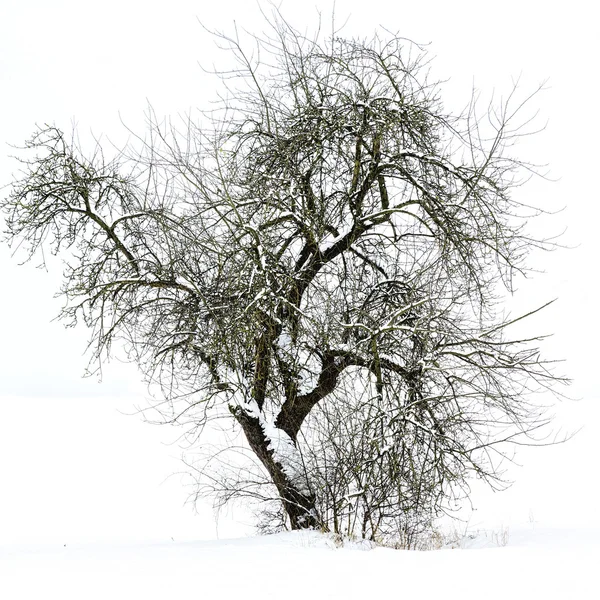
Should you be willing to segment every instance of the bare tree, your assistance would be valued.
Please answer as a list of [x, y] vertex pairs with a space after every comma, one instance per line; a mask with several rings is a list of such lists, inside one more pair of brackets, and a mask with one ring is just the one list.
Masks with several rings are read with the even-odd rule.
[[156, 406], [169, 421], [191, 423], [198, 434], [209, 418], [226, 414], [239, 426], [274, 489], [291, 528], [320, 527], [372, 537], [405, 529], [413, 521], [424, 524], [474, 473], [494, 483], [498, 475], [493, 454], [497, 444], [539, 428], [546, 420], [530, 393], [558, 382], [539, 355], [536, 337], [512, 339], [507, 330], [514, 320], [499, 318], [497, 294], [523, 267], [528, 248], [537, 243], [524, 233], [526, 212], [510, 193], [529, 166], [508, 156], [507, 150], [525, 131], [516, 92], [478, 118], [474, 101], [462, 115], [446, 114], [439, 97], [440, 85], [428, 82], [426, 54], [414, 44], [393, 35], [363, 40], [303, 36], [276, 16], [267, 35], [253, 38], [252, 52], [246, 52], [238, 36], [216, 35], [237, 61], [237, 69], [218, 73], [225, 87], [221, 102], [197, 124], [188, 118], [178, 127], [149, 115], [149, 133], [109, 160], [98, 145], [90, 157], [55, 127], [40, 128], [25, 146], [34, 156], [22, 159], [23, 173], [4, 202], [9, 242], [19, 242], [33, 256], [46, 246], [66, 257], [63, 318], [90, 326], [94, 358], [101, 362], [121, 343], [161, 394]]

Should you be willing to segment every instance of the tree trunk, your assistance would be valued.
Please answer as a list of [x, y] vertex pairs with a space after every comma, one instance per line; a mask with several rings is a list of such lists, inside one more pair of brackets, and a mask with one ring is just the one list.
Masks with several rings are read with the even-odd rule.
[[290, 479], [279, 462], [275, 460], [273, 450], [269, 449], [270, 440], [266, 436], [258, 418], [247, 414], [242, 408], [238, 407], [232, 411], [236, 419], [240, 424], [252, 449], [264, 465], [277, 489], [293, 530], [319, 527], [320, 523], [317, 517], [315, 506], [315, 498], [313, 494], [308, 495], [300, 490]]

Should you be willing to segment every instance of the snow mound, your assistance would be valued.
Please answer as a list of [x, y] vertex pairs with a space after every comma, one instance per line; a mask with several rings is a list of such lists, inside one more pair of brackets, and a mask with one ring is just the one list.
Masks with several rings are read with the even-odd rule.
[[311, 531], [294, 532], [254, 538], [203, 542], [171, 542], [128, 544], [61, 544], [41, 546], [0, 546], [0, 597], [12, 600], [53, 599], [67, 600], [126, 599], [162, 600], [172, 598], [268, 600], [396, 598], [400, 597], [458, 599], [508, 599], [597, 598], [596, 574], [599, 553], [599, 532], [568, 530], [524, 530], [510, 533], [506, 546], [492, 546], [489, 534], [475, 535], [470, 541], [469, 550], [453, 549], [425, 552], [401, 551], [355, 542], [345, 542], [333, 536]]

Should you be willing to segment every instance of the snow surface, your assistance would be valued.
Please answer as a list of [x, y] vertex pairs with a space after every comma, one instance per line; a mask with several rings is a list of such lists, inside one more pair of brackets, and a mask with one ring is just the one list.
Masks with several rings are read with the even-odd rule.
[[469, 549], [445, 549], [422, 552], [391, 549], [356, 543], [339, 547], [332, 538], [316, 532], [293, 532], [261, 537], [209, 542], [163, 542], [136, 544], [94, 544], [19, 546], [0, 546], [0, 597], [13, 600], [30, 599], [175, 599], [214, 598], [225, 599], [346, 599], [381, 598], [500, 599], [599, 598], [596, 571], [600, 556], [599, 531], [565, 530], [529, 526], [509, 533], [507, 545], [498, 547], [495, 532], [484, 532], [464, 538]]

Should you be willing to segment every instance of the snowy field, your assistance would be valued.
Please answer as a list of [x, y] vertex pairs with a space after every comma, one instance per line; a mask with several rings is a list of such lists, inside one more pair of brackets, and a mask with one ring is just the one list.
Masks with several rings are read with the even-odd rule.
[[136, 416], [125, 417], [127, 400], [105, 398], [38, 399], [13, 397], [0, 400], [0, 600], [174, 599], [362, 598], [411, 598], [597, 599], [600, 595], [596, 572], [600, 561], [600, 521], [598, 517], [595, 451], [598, 439], [591, 424], [600, 418], [599, 402], [567, 405], [569, 412], [578, 414], [573, 423], [585, 427], [567, 444], [521, 451], [523, 467], [512, 470], [515, 486], [500, 494], [474, 488], [475, 511], [464, 522], [448, 526], [459, 531], [447, 537], [448, 547], [429, 551], [394, 550], [357, 544], [339, 548], [332, 539], [313, 532], [286, 533], [267, 537], [251, 537], [250, 517], [241, 510], [214, 515], [210, 506], [198, 505], [198, 515], [185, 502], [189, 491], [180, 477], [167, 477], [181, 468], [176, 446], [164, 445], [172, 429], [145, 424]]
[[164, 542], [137, 544], [79, 544], [63, 546], [0, 546], [0, 597], [12, 600], [54, 598], [63, 600], [120, 599], [210, 598], [259, 600], [275, 598], [302, 599], [390, 598], [501, 599], [598, 598], [597, 569], [600, 555], [599, 532], [541, 528], [537, 526], [511, 532], [506, 546], [498, 546], [496, 535], [489, 532], [464, 541], [469, 548], [418, 552], [376, 548], [358, 544], [340, 548], [329, 538], [315, 532], [295, 532], [263, 537], [210, 542]]

